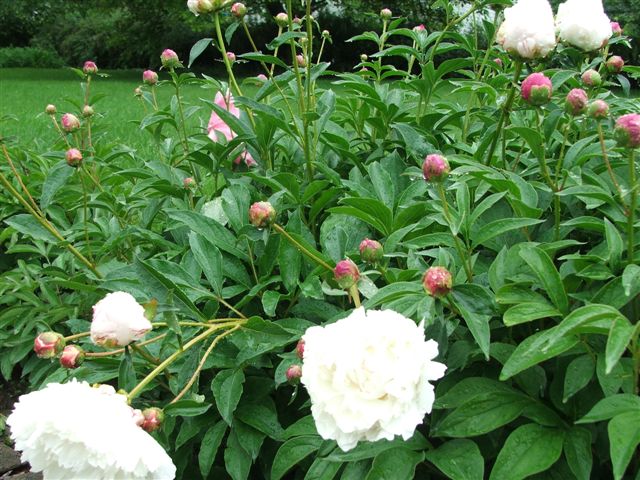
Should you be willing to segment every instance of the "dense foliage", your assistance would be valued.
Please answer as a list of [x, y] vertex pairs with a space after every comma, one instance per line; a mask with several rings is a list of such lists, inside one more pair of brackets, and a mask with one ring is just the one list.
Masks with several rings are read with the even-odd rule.
[[[41, 119], [60, 131], [60, 138], [44, 152], [26, 148], [26, 139], [2, 143], [0, 217], [6, 226], [0, 237], [5, 254], [0, 283], [0, 374], [7, 380], [27, 379], [32, 389], [71, 378], [109, 384], [127, 392], [134, 408], [163, 407], [165, 424], [153, 434], [173, 458], [180, 478], [402, 479], [406, 478], [501, 479], [634, 478], [639, 467], [640, 275], [636, 150], [624, 147], [624, 132], [613, 133], [617, 117], [639, 112], [638, 100], [630, 95], [629, 79], [640, 75], [640, 67], [627, 65], [617, 73], [605, 65], [610, 48], [625, 46], [625, 36], [612, 37], [608, 46], [590, 55], [563, 44], [546, 59], [515, 60], [493, 41], [500, 21], [484, 21], [480, 35], [462, 35], [454, 29], [474, 12], [458, 13], [448, 2], [439, 2], [450, 22], [440, 31], [405, 28], [404, 18], [376, 20], [381, 28], [356, 36], [340, 49], [375, 52], [324, 89], [317, 81], [332, 74], [321, 52], [329, 37], [300, 9], [301, 25], [287, 17], [278, 36], [258, 51], [227, 56], [225, 39], [251, 33], [238, 18], [223, 32], [218, 12], [195, 19], [215, 35], [194, 44], [187, 65], [213, 43], [228, 72], [224, 81], [180, 69], [171, 51], [162, 52], [172, 80], [155, 83], [150, 73], [138, 94], [149, 114], [136, 127], [156, 149], [150, 157], [115, 142], [101, 125], [100, 97], [92, 94], [92, 84], [105, 81], [90, 63], [77, 72], [83, 83], [70, 118], [51, 105]], [[445, 376], [436, 382], [435, 407], [409, 440], [363, 442], [349, 452], [320, 437], [311, 416], [309, 397], [289, 368], [302, 362], [296, 344], [308, 328], [345, 318], [361, 301], [366, 310], [389, 309], [414, 320], [440, 346], [437, 360], [448, 367]], [[93, 344], [88, 337], [93, 304], [114, 290], [128, 292], [144, 305], [155, 326], [143, 341], [116, 350]], [[87, 351], [85, 362], [74, 370], [32, 355], [36, 334], [52, 329]], [[437, 290], [423, 273], [435, 265], [452, 273], [453, 287]], [[564, 106], [568, 91], [582, 86], [588, 91], [589, 109]], [[240, 62], [253, 62], [268, 78], [237, 79], [234, 72]], [[189, 83], [202, 86], [202, 102], [185, 105], [180, 90]], [[385, 250], [382, 260], [358, 248], [365, 237], [379, 241]], [[584, 86], [580, 76], [590, 68], [600, 72], [604, 82]], [[157, 104], [157, 88], [175, 91], [168, 105]], [[210, 119], [223, 134], [206, 135]], [[229, 89], [240, 112], [229, 109]], [[344, 274], [332, 269], [347, 257]], [[199, 129], [186, 127], [192, 118], [200, 118]], [[242, 95], [251, 85], [259, 87], [254, 95]], [[347, 275], [358, 280], [356, 286], [342, 282]]]

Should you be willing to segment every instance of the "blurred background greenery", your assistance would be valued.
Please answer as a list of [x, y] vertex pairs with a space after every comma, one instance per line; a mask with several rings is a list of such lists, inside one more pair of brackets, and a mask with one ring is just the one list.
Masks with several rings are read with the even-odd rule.
[[[101, 68], [121, 69], [130, 68], [158, 68], [160, 50], [171, 47], [184, 59], [188, 58], [189, 49], [199, 39], [213, 36], [213, 23], [196, 17], [186, 9], [186, 0], [0, 0], [0, 67], [41, 67], [80, 66], [86, 58], [95, 60]], [[380, 28], [379, 9], [389, 7], [395, 15], [407, 18], [406, 27], [424, 23], [430, 31], [441, 29], [445, 21], [444, 10], [438, 5], [446, 1], [453, 1], [459, 9], [468, 8], [472, 1], [464, 0], [313, 0], [315, 15], [321, 28], [331, 31], [334, 44], [327, 46], [325, 59], [332, 61], [335, 69], [350, 69], [357, 61], [361, 51], [355, 48], [344, 48], [344, 41], [363, 31]], [[605, 8], [612, 20], [620, 21], [627, 35], [633, 36], [632, 49], [619, 52], [624, 58], [636, 64], [639, 56], [640, 22], [639, 0], [604, 0]], [[247, 20], [258, 45], [264, 45], [276, 35], [277, 29], [272, 17], [284, 10], [284, 2], [273, 0], [245, 0], [249, 13]], [[195, 68], [210, 70], [220, 65], [212, 47], [199, 61]], [[248, 51], [251, 47], [239, 30], [231, 41], [232, 49], [239, 53]], [[303, 8], [299, 0], [294, 0], [294, 9], [302, 17]], [[495, 13], [487, 11], [485, 19], [492, 19]], [[472, 33], [473, 24], [463, 27]], [[481, 15], [474, 18], [480, 23], [483, 19]], [[552, 0], [555, 8], [560, 0]]]

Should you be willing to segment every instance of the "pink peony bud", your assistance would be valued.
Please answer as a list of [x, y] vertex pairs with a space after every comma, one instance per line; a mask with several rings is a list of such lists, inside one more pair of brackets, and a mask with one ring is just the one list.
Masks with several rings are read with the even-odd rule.
[[247, 8], [246, 7], [243, 3], [237, 2], [232, 5], [231, 10], [231, 14], [235, 17], [239, 19], [241, 19], [245, 16], [247, 12]]
[[79, 150], [75, 148], [70, 148], [72, 149], [67, 150], [65, 156], [67, 164], [72, 167], [76, 168], [80, 166], [82, 162], [83, 158], [82, 154]]
[[226, 55], [226, 56], [229, 61], [229, 62], [233, 63], [235, 62], [237, 57], [236, 57], [235, 53], [231, 52], [227, 52]]
[[568, 94], [566, 98], [566, 108], [569, 113], [574, 116], [577, 116], [582, 114], [586, 111], [588, 103], [588, 97], [586, 92], [582, 89], [572, 89]]
[[391, 19], [392, 17], [392, 12], [390, 9], [386, 8], [385, 8], [380, 11], [380, 17], [385, 21], [387, 21]]
[[293, 24], [300, 25], [302, 24], [302, 19], [301, 19], [297, 16], [295, 16], [292, 21]]
[[417, 33], [426, 31], [426, 28], [424, 24], [421, 24], [414, 27], [413, 26], [413, 31]]
[[34, 341], [34, 351], [39, 358], [50, 359], [56, 357], [63, 351], [66, 342], [61, 334], [55, 332], [50, 331], [39, 334]]
[[496, 58], [492, 61], [500, 68], [504, 67], [503, 66], [503, 62], [500, 58]]
[[149, 85], [153, 85], [157, 84], [158, 80], [158, 75], [155, 71], [149, 70], [145, 70], [143, 73], [143, 83]]
[[597, 119], [605, 119], [608, 117], [609, 109], [609, 105], [604, 100], [598, 99], [592, 102], [588, 107], [587, 113], [590, 118]]
[[78, 367], [83, 363], [85, 358], [85, 354], [84, 350], [80, 347], [76, 345], [67, 345], [62, 352], [59, 360], [62, 367], [69, 369], [74, 369]]
[[143, 92], [141, 88], [140, 87], [136, 87], [134, 90], [134, 96], [138, 97], [142, 97], [143, 96]]
[[451, 291], [452, 285], [452, 277], [450, 272], [444, 267], [430, 267], [425, 273], [423, 279], [423, 286], [428, 294], [434, 297], [441, 297], [446, 295]]
[[48, 104], [45, 109], [45, 113], [49, 115], [55, 115], [57, 112], [56, 106], [52, 104]]
[[144, 409], [142, 413], [144, 420], [141, 426], [142, 429], [149, 433], [153, 432], [161, 427], [164, 420], [164, 415], [163, 411], [159, 408], [155, 407]]
[[536, 106], [540, 106], [549, 102], [551, 98], [553, 89], [551, 80], [542, 73], [533, 73], [526, 78], [522, 83], [521, 90], [521, 95], [524, 100], [530, 104]]
[[371, 264], [375, 264], [382, 260], [384, 253], [383, 246], [377, 241], [366, 238], [360, 243], [359, 248], [361, 259], [364, 261]]
[[304, 56], [300, 54], [299, 54], [297, 55], [296, 56], [296, 62], [299, 68], [305, 68], [307, 64], [306, 60]]
[[448, 161], [444, 156], [437, 154], [430, 154], [424, 160], [422, 168], [424, 180], [428, 182], [440, 182], [446, 179], [450, 171], [450, 167]]
[[286, 377], [289, 384], [293, 385], [297, 385], [300, 381], [302, 374], [302, 369], [300, 365], [294, 364], [289, 367], [286, 372]]
[[268, 77], [267, 76], [263, 74], [260, 74], [256, 77], [258, 81], [264, 82], [268, 81]]
[[78, 118], [74, 115], [70, 113], [65, 113], [61, 118], [61, 122], [63, 130], [69, 133], [74, 132], [80, 128], [80, 122]]
[[581, 79], [584, 84], [589, 87], [597, 87], [601, 85], [602, 81], [601, 75], [597, 71], [593, 69], [589, 69], [582, 74]]
[[612, 30], [614, 36], [620, 36], [623, 34], [623, 30], [618, 22], [611, 22], [611, 26]]
[[338, 284], [342, 289], [347, 290], [356, 285], [360, 277], [360, 273], [356, 264], [348, 258], [339, 262], [334, 269], [334, 278]]
[[249, 211], [249, 219], [251, 224], [257, 228], [263, 228], [270, 227], [275, 222], [276, 212], [272, 205], [268, 202], [257, 202], [252, 204]]
[[304, 356], [305, 342], [305, 341], [306, 340], [302, 339], [297, 343], [296, 348], [296, 353], [298, 357], [298, 358], [302, 360]]
[[86, 61], [84, 64], [83, 68], [83, 72], [87, 75], [93, 75], [97, 73], [98, 71], [97, 65], [92, 61]]
[[94, 115], [94, 108], [89, 105], [85, 105], [83, 108], [82, 114], [84, 118], [90, 117]]
[[624, 67], [625, 63], [622, 57], [616, 55], [609, 58], [606, 63], [607, 70], [611, 73], [620, 73]]
[[162, 53], [160, 58], [161, 58], [162, 67], [171, 69], [181, 67], [182, 65], [176, 52], [170, 49], [165, 49]]
[[632, 113], [621, 116], [616, 122], [614, 133], [614, 136], [619, 146], [632, 149], [640, 146], [640, 114], [636, 113]]
[[185, 189], [190, 189], [194, 187], [195, 187], [196, 183], [194, 179], [191, 177], [186, 177], [183, 181], [183, 185]]
[[287, 26], [289, 21], [289, 18], [287, 14], [283, 12], [279, 13], [275, 16], [275, 18], [276, 24], [281, 28], [283, 28]]

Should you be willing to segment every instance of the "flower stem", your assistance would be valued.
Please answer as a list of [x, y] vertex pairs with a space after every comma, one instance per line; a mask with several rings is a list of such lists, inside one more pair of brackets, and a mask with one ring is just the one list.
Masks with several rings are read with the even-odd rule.
[[21, 176], [16, 168], [9, 155], [6, 146], [2, 143], [2, 149], [5, 157], [8, 163], [20, 186], [29, 200], [34, 210], [41, 215], [44, 215], [35, 201], [31, 195], [28, 189], [24, 183]]
[[236, 80], [229, 58], [228, 58], [220, 23], [219, 13], [217, 11], [214, 16], [215, 27], [218, 43], [218, 49], [220, 50], [229, 78], [229, 82], [233, 87], [238, 95], [242, 96], [242, 92]]
[[[120, 348], [120, 349], [102, 352], [87, 352], [85, 356], [92, 358], [98, 358], [111, 356], [120, 354], [125, 352], [125, 348]], [[164, 333], [153, 338], [136, 344], [140, 347], [153, 343], [162, 339], [168, 335]], [[79, 335], [89, 335], [89, 331], [84, 334], [79, 334], [75, 336], [67, 337], [69, 338], [76, 337], [80, 338]]]
[[355, 307], [358, 308], [361, 306], [361, 302], [359, 293], [358, 288], [356, 283], [349, 289], [349, 293], [354, 302]]
[[637, 191], [638, 187], [636, 179], [635, 154], [635, 150], [631, 148], [629, 155], [629, 171], [630, 193], [630, 205], [628, 215], [628, 260], [631, 265], [634, 261], [634, 250], [635, 246], [634, 235], [635, 211], [637, 207]]
[[445, 192], [442, 183], [438, 183], [438, 189], [443, 207], [443, 212], [450, 229], [451, 234], [454, 240], [455, 247], [457, 251], [466, 273], [468, 282], [471, 283], [473, 280], [473, 273], [468, 253], [462, 243], [462, 242], [456, 233], [454, 233], [452, 220], [450, 214]]
[[273, 227], [276, 231], [286, 238], [289, 242], [301, 252], [313, 261], [324, 268], [329, 271], [333, 271], [332, 267], [324, 261], [316, 256], [293, 238], [288, 233], [284, 228], [277, 224], [274, 224]]
[[602, 155], [604, 160], [610, 177], [614, 185], [618, 195], [620, 201], [622, 205], [624, 210], [628, 213], [628, 208], [624, 200], [621, 188], [615, 177], [608, 155], [605, 143], [604, 133], [603, 131], [601, 122], [597, 120], [597, 125], [599, 140], [602, 152]]

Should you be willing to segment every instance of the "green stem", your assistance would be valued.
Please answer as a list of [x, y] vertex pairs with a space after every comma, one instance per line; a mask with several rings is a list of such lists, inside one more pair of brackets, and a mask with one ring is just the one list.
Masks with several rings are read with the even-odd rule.
[[455, 247], [462, 263], [467, 276], [467, 279], [470, 284], [473, 280], [473, 273], [468, 252], [463, 245], [460, 239], [454, 231], [453, 228], [453, 223], [450, 214], [445, 192], [442, 183], [438, 183], [438, 189], [443, 207], [443, 211], [451, 233], [454, 240]]
[[615, 177], [608, 155], [605, 142], [604, 134], [601, 122], [597, 120], [597, 127], [598, 131], [599, 141], [601, 148], [603, 159], [605, 163], [610, 177], [613, 183], [619, 198], [624, 210], [628, 213], [628, 209], [624, 200], [622, 191], [620, 186]]
[[[388, 22], [385, 18], [383, 21], [383, 29], [382, 34], [380, 38], [379, 52], [382, 52], [384, 50], [385, 40], [386, 33], [387, 33]], [[382, 56], [378, 57], [377, 79], [376, 80], [379, 84], [381, 80], [382, 66]]]
[[355, 307], [358, 308], [361, 306], [361, 302], [359, 293], [358, 288], [356, 283], [349, 289], [349, 293], [354, 302]]
[[242, 92], [236, 80], [229, 58], [228, 58], [221, 27], [220, 23], [219, 12], [216, 12], [214, 16], [215, 26], [216, 33], [218, 42], [218, 47], [222, 55], [223, 61], [225, 65], [228, 75], [230, 84], [232, 85], [238, 95], [242, 96]]
[[629, 171], [630, 193], [630, 204], [628, 216], [628, 260], [631, 265], [634, 261], [634, 250], [635, 246], [634, 235], [635, 211], [637, 207], [637, 192], [638, 186], [636, 181], [635, 150], [631, 148], [629, 155]]
[[273, 227], [276, 231], [286, 238], [291, 244], [310, 259], [327, 270], [332, 272], [333, 268], [328, 264], [321, 259], [317, 257], [311, 252], [289, 235], [284, 228], [277, 224], [274, 224]]

